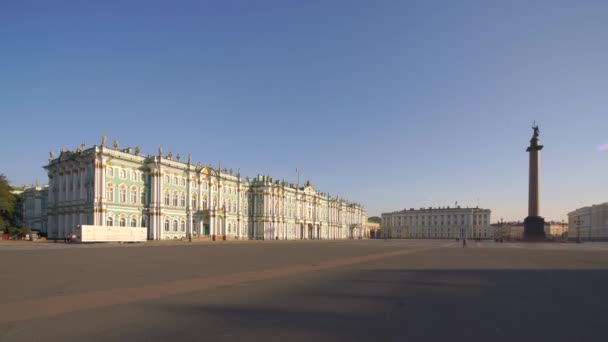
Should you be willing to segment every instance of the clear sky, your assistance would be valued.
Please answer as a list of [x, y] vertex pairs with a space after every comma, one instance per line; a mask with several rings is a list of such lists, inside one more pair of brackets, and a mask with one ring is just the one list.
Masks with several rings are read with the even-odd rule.
[[528, 146], [533, 119], [539, 123], [544, 147], [541, 157], [541, 214], [548, 219], [561, 220], [574, 208], [608, 201], [608, 1], [599, 1], [267, 1], [4, 1], [0, 2], [0, 170], [16, 185], [48, 180], [42, 166], [47, 162], [50, 149], [75, 148], [85, 140], [88, 145], [99, 144], [103, 133], [123, 147], [140, 145], [145, 154], [155, 154], [160, 144], [166, 152], [192, 154], [194, 161], [241, 169], [244, 175], [266, 174], [296, 182], [295, 166], [302, 168], [301, 183], [309, 178], [318, 189], [365, 204], [370, 215], [404, 208], [460, 204], [493, 209], [493, 221], [523, 219], [527, 214]]

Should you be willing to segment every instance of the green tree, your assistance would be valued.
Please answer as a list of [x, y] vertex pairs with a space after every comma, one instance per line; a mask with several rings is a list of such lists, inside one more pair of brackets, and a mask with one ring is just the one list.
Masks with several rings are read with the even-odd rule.
[[11, 193], [11, 187], [8, 182], [4, 174], [0, 174], [0, 230], [7, 230], [8, 227], [14, 224], [15, 203], [17, 199], [15, 195]]

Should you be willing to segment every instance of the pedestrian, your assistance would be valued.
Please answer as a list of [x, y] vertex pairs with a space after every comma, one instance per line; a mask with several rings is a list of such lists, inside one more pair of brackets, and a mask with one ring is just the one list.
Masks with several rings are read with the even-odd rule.
[[463, 248], [467, 248], [466, 240], [467, 239], [463, 238]]

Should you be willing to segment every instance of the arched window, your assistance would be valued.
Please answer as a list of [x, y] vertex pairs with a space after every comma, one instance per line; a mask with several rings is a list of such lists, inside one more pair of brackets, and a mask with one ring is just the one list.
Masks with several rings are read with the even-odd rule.
[[137, 189], [135, 188], [133, 188], [131, 189], [130, 202], [133, 204], [137, 204]]
[[112, 185], [108, 185], [106, 189], [106, 197], [107, 201], [112, 202], [114, 201], [114, 187], [113, 189]]
[[197, 207], [197, 194], [193, 194], [192, 199], [192, 206], [195, 210]]
[[142, 205], [146, 205], [146, 191], [144, 190], [143, 189], [140, 193], [140, 202]]
[[137, 219], [135, 218], [131, 218], [131, 227], [137, 227]]
[[185, 193], [181, 193], [181, 202], [180, 200], [181, 207], [186, 207], [186, 197]]
[[120, 218], [119, 223], [119, 224], [121, 227], [125, 227], [126, 225], [126, 219], [124, 218]]
[[181, 232], [185, 232], [186, 230], [186, 223], [185, 221], [181, 221], [180, 225], [181, 231]]
[[170, 230], [170, 222], [169, 220], [165, 220], [164, 225], [164, 230], [165, 232], [169, 232]]
[[114, 177], [114, 168], [110, 166], [108, 166], [106, 170], [106, 175], [109, 177]]
[[173, 195], [173, 206], [176, 207], [178, 206], [178, 203], [179, 197], [177, 192], [174, 192]]
[[141, 219], [141, 227], [143, 228], [147, 228], [147, 220], [145, 216], [142, 216]]
[[119, 199], [121, 203], [126, 203], [127, 199], [127, 189], [123, 187], [121, 187], [119, 191]]
[[164, 181], [166, 184], [170, 184], [170, 176], [166, 175], [165, 174], [164, 180], [166, 181]]
[[208, 206], [208, 200], [207, 195], [204, 195], [202, 205], [203, 203], [203, 210], [206, 210]]
[[175, 220], [173, 222], [173, 231], [176, 232], [178, 231], [178, 222], [179, 221]]
[[107, 217], [106, 224], [106, 226], [113, 226], [113, 218], [111, 217]]
[[174, 176], [173, 179], [173, 184], [178, 185], [179, 185], [177, 176]]
[[171, 192], [167, 191], [166, 190], [164, 200], [164, 204], [168, 206], [169, 204], [170, 206], [170, 193]]

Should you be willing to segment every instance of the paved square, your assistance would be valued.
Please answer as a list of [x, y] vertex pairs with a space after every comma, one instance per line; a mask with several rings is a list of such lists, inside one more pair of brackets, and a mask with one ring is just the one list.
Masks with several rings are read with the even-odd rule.
[[12, 261], [0, 271], [0, 341], [46, 341], [109, 340], [150, 341], [180, 340], [197, 341], [285, 341], [345, 341], [379, 339], [394, 341], [412, 340], [525, 341], [605, 341], [608, 337], [605, 332], [608, 279], [608, 243], [556, 244], [470, 243], [466, 250], [454, 241], [405, 240], [373, 241], [281, 241], [249, 242], [118, 244], [84, 245], [3, 243], [0, 247], [0, 258]]

